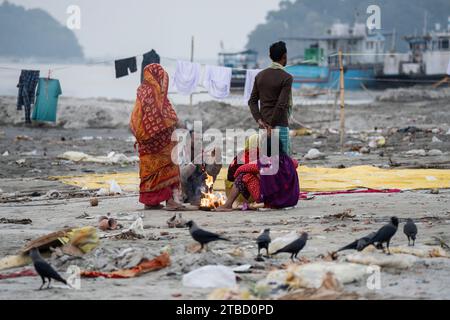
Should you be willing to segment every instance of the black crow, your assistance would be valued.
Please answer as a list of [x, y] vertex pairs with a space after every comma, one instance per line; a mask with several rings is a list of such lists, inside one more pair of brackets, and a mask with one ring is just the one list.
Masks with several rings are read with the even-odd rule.
[[262, 249], [266, 249], [267, 254], [269, 257], [269, 245], [271, 242], [270, 233], [270, 229], [265, 229], [262, 233], [256, 240], [256, 242], [258, 246], [258, 256], [260, 256], [260, 252]]
[[43, 282], [39, 290], [42, 290], [46, 282], [46, 279], [48, 279], [48, 284], [47, 288], [49, 288], [51, 283], [52, 279], [63, 283], [67, 285], [67, 281], [60, 276], [53, 268], [50, 264], [49, 264], [42, 258], [38, 249], [34, 247], [30, 252], [30, 256], [33, 262], [35, 270], [40, 276]]
[[408, 239], [408, 244], [410, 247], [411, 243], [410, 245], [411, 239], [413, 242], [413, 246], [415, 246], [415, 242], [418, 231], [418, 229], [416, 225], [412, 219], [407, 219], [407, 221], [405, 225], [403, 230]]
[[374, 232], [370, 234], [357, 240], [356, 240], [348, 245], [338, 250], [337, 252], [339, 252], [347, 250], [354, 250], [361, 251], [365, 249], [369, 244], [370, 240], [377, 234]]
[[276, 255], [280, 253], [290, 253], [291, 255], [291, 260], [294, 261], [294, 258], [297, 259], [298, 253], [304, 248], [306, 244], [308, 239], [308, 235], [307, 233], [303, 233], [300, 238], [299, 238], [290, 244], [279, 250], [274, 253], [274, 255]]
[[230, 241], [230, 240], [220, 236], [220, 235], [215, 234], [199, 228], [194, 221], [190, 221], [185, 225], [190, 228], [189, 229], [191, 235], [193, 239], [201, 244], [201, 251], [204, 247], [204, 246], [211, 242], [222, 240], [223, 241]]
[[378, 230], [378, 231], [373, 238], [369, 241], [368, 245], [373, 244], [377, 246], [377, 248], [380, 248], [384, 250], [383, 246], [383, 242], [387, 244], [387, 250], [389, 255], [390, 253], [389, 247], [391, 239], [396, 233], [398, 228], [399, 222], [398, 218], [396, 217], [392, 217], [390, 223], [389, 223]]

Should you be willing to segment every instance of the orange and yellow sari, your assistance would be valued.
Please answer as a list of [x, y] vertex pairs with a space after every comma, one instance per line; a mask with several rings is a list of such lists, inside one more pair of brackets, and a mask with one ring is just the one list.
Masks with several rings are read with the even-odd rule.
[[130, 125], [131, 130], [136, 138], [138, 147], [140, 162], [140, 202], [148, 206], [155, 206], [170, 199], [173, 194], [173, 189], [179, 187], [180, 181], [180, 174], [178, 165], [173, 163], [171, 157], [172, 149], [176, 146], [176, 142], [171, 142], [171, 137], [176, 127], [178, 120], [176, 113], [167, 97], [169, 81], [168, 75], [162, 67], [158, 64], [150, 64], [144, 70], [144, 81], [139, 87], [137, 91], [137, 97], [135, 106], [131, 116]]

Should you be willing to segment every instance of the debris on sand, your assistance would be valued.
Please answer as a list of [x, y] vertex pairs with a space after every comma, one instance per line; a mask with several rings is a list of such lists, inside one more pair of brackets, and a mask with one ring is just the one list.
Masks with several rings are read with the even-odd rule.
[[442, 156], [443, 154], [444, 153], [440, 150], [436, 149], [433, 149], [427, 152], [429, 153], [426, 155], [431, 156]]
[[184, 275], [182, 280], [183, 286], [193, 288], [232, 288], [237, 285], [235, 273], [228, 267], [218, 265], [212, 266], [205, 266], [190, 272]]
[[90, 278], [96, 278], [101, 277], [111, 279], [121, 279], [132, 278], [154, 271], [160, 270], [169, 266], [171, 262], [170, 261], [170, 257], [168, 253], [164, 253], [159, 256], [151, 260], [145, 258], [138, 264], [135, 267], [127, 269], [123, 269], [111, 272], [89, 271], [81, 271], [81, 277]]
[[322, 153], [317, 149], [311, 149], [304, 157], [305, 160], [316, 160], [325, 159], [326, 155]]
[[340, 213], [335, 214], [331, 215], [328, 215], [323, 218], [328, 219], [333, 219], [342, 220], [349, 219], [353, 219], [357, 216], [354, 214], [353, 213], [352, 215], [353, 209], [347, 209]]
[[110, 152], [107, 156], [93, 156], [82, 152], [68, 151], [58, 156], [59, 159], [67, 160], [75, 162], [87, 162], [105, 164], [130, 164], [138, 162], [139, 158], [136, 156], [128, 157], [121, 153]]
[[27, 225], [32, 224], [32, 220], [30, 219], [14, 219], [0, 218], [0, 224], [10, 224]]
[[[402, 254], [388, 255], [381, 253], [367, 253], [366, 251], [362, 253], [356, 253], [348, 255], [345, 258], [346, 261], [353, 263], [364, 265], [376, 265], [382, 268], [402, 269], [406, 269], [410, 268], [418, 261], [417, 257], [407, 254]], [[392, 247], [390, 250], [392, 251]]]
[[408, 152], [407, 150], [406, 155], [415, 156], [426, 156], [427, 154], [425, 150], [423, 149], [414, 149], [409, 151]]
[[182, 213], [176, 213], [174, 216], [167, 221], [168, 228], [172, 229], [175, 228], [186, 228], [187, 221], [182, 217]]
[[354, 293], [349, 293], [344, 291], [343, 287], [335, 277], [333, 273], [328, 272], [325, 277], [320, 288], [316, 289], [303, 289], [294, 291], [287, 294], [277, 299], [280, 300], [355, 300], [360, 298], [358, 294]]
[[257, 287], [274, 288], [272, 289], [283, 288], [293, 290], [304, 288], [309, 289], [319, 289], [322, 285], [324, 280], [330, 272], [340, 284], [344, 285], [363, 280], [367, 275], [367, 267], [359, 264], [344, 262], [334, 262], [322, 261], [298, 265], [292, 264], [288, 266], [286, 270], [275, 270], [270, 272], [265, 279], [258, 282]]

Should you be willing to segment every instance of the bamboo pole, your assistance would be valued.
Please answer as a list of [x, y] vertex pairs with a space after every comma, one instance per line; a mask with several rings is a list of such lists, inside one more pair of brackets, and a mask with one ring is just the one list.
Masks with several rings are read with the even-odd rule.
[[345, 129], [345, 86], [344, 75], [343, 56], [342, 49], [340, 49], [339, 52], [339, 56], [340, 78], [340, 137], [341, 153], [344, 153], [344, 149]]
[[[192, 36], [191, 41], [191, 62], [194, 62], [194, 36]], [[193, 104], [193, 94], [191, 94], [190, 97], [190, 105], [192, 108]]]

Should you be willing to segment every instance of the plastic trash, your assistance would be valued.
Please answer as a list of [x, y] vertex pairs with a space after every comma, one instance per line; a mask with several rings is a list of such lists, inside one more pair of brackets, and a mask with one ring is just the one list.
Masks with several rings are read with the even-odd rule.
[[406, 155], [419, 156], [426, 156], [427, 154], [425, 150], [423, 149], [415, 149], [411, 150], [407, 152], [406, 151]]
[[320, 288], [324, 280], [330, 272], [332, 273], [334, 278], [341, 284], [347, 284], [359, 281], [363, 279], [367, 276], [367, 267], [360, 264], [341, 262], [318, 262], [301, 265], [291, 265], [285, 270], [275, 270], [270, 272], [265, 279], [257, 283], [257, 287], [265, 286], [276, 287], [283, 285], [288, 285], [291, 289], [306, 288], [312, 288], [316, 289]]
[[318, 149], [311, 149], [305, 156], [304, 158], [307, 160], [314, 160], [323, 159], [325, 158], [325, 154], [321, 153]]
[[114, 180], [112, 180], [109, 182], [110, 186], [110, 190], [109, 188], [110, 194], [121, 194], [123, 193], [121, 188], [118, 183]]
[[145, 232], [144, 231], [144, 224], [142, 218], [139, 217], [136, 221], [134, 221], [127, 231], [132, 231], [137, 235], [139, 235], [144, 236]]
[[442, 143], [442, 141], [438, 138], [435, 136], [433, 136], [432, 141], [432, 143]]
[[193, 288], [200, 288], [204, 289], [209, 288], [232, 288], [237, 285], [235, 273], [229, 268], [224, 266], [219, 265], [217, 266], [206, 266], [195, 270], [189, 273], [184, 275], [182, 280], [183, 286]]
[[428, 151], [428, 156], [439, 156], [443, 155], [443, 152], [441, 150], [435, 149], [431, 149], [433, 150]]
[[9, 153], [10, 152], [6, 151], [1, 155], [4, 157], [10, 156], [9, 155]]

